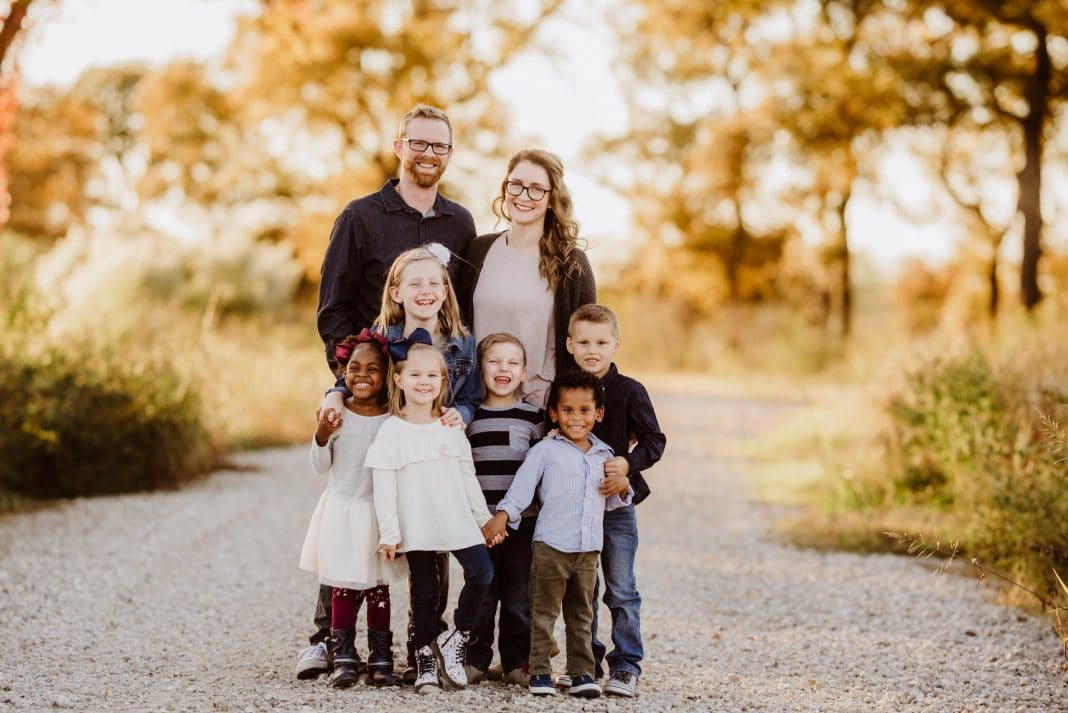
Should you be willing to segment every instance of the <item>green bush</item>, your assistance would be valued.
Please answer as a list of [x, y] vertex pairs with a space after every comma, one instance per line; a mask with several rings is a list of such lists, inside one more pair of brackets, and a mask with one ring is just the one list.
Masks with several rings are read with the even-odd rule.
[[0, 482], [0, 490], [36, 498], [47, 498], [116, 493], [171, 487], [205, 472], [214, 462], [214, 450], [201, 420], [200, 400], [196, 391], [181, 381], [166, 363], [129, 365], [113, 355], [89, 353], [87, 348], [54, 348], [31, 357], [20, 354], [0, 354]]
[[903, 388], [890, 399], [891, 428], [886, 443], [893, 496], [899, 504], [926, 504], [946, 512], [946, 529], [958, 534], [961, 547], [971, 555], [1029, 585], [1056, 592], [1053, 570], [1068, 572], [1068, 476], [1063, 458], [1064, 434], [1057, 422], [1068, 414], [1068, 381], [1062, 354], [1035, 349], [992, 356], [976, 351], [957, 357], [936, 360], [912, 371]]

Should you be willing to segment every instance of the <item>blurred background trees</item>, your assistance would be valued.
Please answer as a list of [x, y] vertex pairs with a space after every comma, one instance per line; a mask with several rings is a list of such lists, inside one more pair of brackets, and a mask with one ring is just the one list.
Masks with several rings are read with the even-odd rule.
[[[418, 100], [447, 108], [460, 138], [443, 190], [485, 216], [507, 155], [531, 141], [517, 132], [513, 107], [494, 89], [494, 78], [532, 53], [574, 62], [582, 50], [563, 46], [567, 24], [608, 24], [615, 51], [612, 76], [625, 101], [625, 130], [611, 131], [604, 116], [578, 115], [563, 101], [554, 109], [593, 136], [569, 171], [593, 174], [627, 202], [631, 235], [591, 241], [605, 300], [622, 311], [631, 355], [654, 367], [817, 371], [843, 364], [850, 356], [955, 326], [969, 338], [984, 339], [990, 324], [1024, 312], [1056, 324], [1064, 315], [1066, 168], [1068, 69], [1068, 8], [1063, 0], [1024, 2], [884, 0], [723, 0], [607, 0], [591, 5], [569, 0], [505, 3], [488, 0], [262, 0], [240, 18], [230, 43], [216, 59], [90, 67], [68, 87], [19, 85], [18, 59], [29, 30], [48, 24], [55, 0], [17, 0], [0, 8], [0, 166], [6, 166], [3, 264], [5, 325], [23, 347], [34, 323], [41, 346], [74, 337], [121, 344], [132, 353], [169, 333], [177, 345], [194, 344], [179, 370], [233, 408], [204, 399], [223, 444], [286, 440], [305, 428], [239, 419], [250, 345], [268, 342], [312, 384], [322, 375], [311, 325], [311, 302], [331, 222], [347, 200], [374, 190], [398, 170], [390, 145], [398, 118]], [[874, 265], [857, 247], [860, 214], [881, 206], [920, 227], [941, 226], [954, 247], [945, 261]], [[282, 378], [255, 398], [291, 404], [298, 387]]]

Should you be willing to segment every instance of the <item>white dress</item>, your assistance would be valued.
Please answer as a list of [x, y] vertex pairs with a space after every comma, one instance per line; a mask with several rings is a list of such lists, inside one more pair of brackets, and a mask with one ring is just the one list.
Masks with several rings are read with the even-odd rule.
[[366, 467], [373, 469], [375, 506], [380, 528], [380, 543], [385, 544], [400, 544], [399, 551], [454, 551], [485, 543], [480, 528], [491, 518], [476, 477], [469, 443], [462, 428], [444, 426], [437, 421], [427, 424], [411, 424], [398, 417], [390, 417], [382, 426], [366, 458]]
[[300, 568], [317, 573], [322, 584], [356, 590], [367, 589], [407, 577], [407, 566], [402, 559], [388, 565], [377, 551], [379, 530], [374, 507], [372, 473], [364, 464], [365, 457], [377, 433], [389, 415], [362, 416], [345, 408], [343, 424], [331, 437], [325, 446], [317, 446], [313, 437], [310, 458], [313, 469], [319, 473], [330, 473], [329, 481], [311, 518], [300, 559]]

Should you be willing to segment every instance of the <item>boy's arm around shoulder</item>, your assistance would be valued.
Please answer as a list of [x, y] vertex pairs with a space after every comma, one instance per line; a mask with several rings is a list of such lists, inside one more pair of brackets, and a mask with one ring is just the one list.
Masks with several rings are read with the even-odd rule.
[[497, 512], [502, 511], [508, 513], [508, 525], [517, 530], [521, 520], [521, 514], [532, 502], [544, 471], [544, 456], [549, 446], [547, 443], [538, 443], [529, 450], [522, 464], [518, 470], [507, 492], [497, 506]]
[[646, 470], [659, 461], [663, 454], [667, 438], [660, 428], [652, 402], [645, 387], [638, 381], [631, 379], [633, 392], [628, 404], [627, 422], [629, 431], [635, 438], [637, 442], [634, 448], [628, 453], [622, 454], [628, 463], [631, 473]]

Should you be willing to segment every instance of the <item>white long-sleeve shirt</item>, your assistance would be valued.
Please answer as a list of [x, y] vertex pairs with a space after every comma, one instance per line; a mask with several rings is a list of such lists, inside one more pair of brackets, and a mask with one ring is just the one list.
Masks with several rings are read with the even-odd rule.
[[491, 518], [476, 477], [469, 444], [462, 429], [443, 426], [436, 420], [429, 424], [412, 424], [394, 416], [383, 423], [368, 453], [365, 466], [372, 469], [375, 510], [379, 524], [380, 544], [399, 545], [399, 551], [454, 551], [485, 542], [480, 528]]

